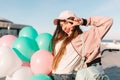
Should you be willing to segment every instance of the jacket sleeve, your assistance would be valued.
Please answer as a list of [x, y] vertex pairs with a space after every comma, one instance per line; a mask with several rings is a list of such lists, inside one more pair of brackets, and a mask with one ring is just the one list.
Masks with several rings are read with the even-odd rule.
[[99, 50], [100, 44], [102, 39], [109, 30], [111, 27], [113, 23], [113, 22], [112, 18], [98, 16], [94, 16], [89, 18], [88, 17], [86, 26], [93, 26], [92, 29], [91, 29], [86, 32], [85, 33], [85, 49], [86, 57], [88, 57], [88, 62], [94, 60], [95, 58], [95, 57], [99, 56], [98, 52], [99, 54]]
[[[91, 57], [91, 59], [91, 61], [93, 57], [94, 58], [94, 55], [98, 54], [99, 53], [99, 49], [101, 42], [102, 39], [109, 30], [111, 28], [113, 21], [111, 18], [98, 16], [94, 16], [92, 17], [91, 17], [87, 19], [85, 20], [87, 20], [87, 24], [84, 26], [93, 26], [92, 29], [89, 30], [84, 32], [83, 32], [85, 47], [85, 53], [86, 57], [88, 57], [91, 56]], [[76, 37], [76, 38], [72, 40], [72, 43], [77, 52], [81, 55], [81, 50], [82, 52], [81, 47], [81, 41], [79, 37], [80, 36]], [[92, 56], [91, 55], [93, 52], [93, 55]]]
[[100, 16], [95, 16], [91, 17], [87, 19], [87, 23], [86, 26], [95, 26], [93, 28], [98, 30], [99, 35], [101, 39], [102, 39], [111, 27], [113, 23], [113, 22], [112, 18]]

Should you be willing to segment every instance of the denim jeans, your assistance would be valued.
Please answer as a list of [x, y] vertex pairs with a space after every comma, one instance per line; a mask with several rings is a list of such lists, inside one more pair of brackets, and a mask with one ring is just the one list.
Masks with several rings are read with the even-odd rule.
[[75, 75], [73, 74], [52, 74], [51, 76], [53, 80], [75, 80]]

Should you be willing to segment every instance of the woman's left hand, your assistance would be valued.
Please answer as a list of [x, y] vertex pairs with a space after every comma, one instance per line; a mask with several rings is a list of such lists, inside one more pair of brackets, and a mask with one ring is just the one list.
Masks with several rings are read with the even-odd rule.
[[79, 26], [83, 24], [83, 19], [81, 18], [75, 17], [74, 20], [67, 19], [68, 22], [72, 23], [71, 27]]
[[72, 24], [77, 25], [82, 25], [83, 23], [83, 19], [81, 18], [75, 17], [74, 19], [74, 23]]

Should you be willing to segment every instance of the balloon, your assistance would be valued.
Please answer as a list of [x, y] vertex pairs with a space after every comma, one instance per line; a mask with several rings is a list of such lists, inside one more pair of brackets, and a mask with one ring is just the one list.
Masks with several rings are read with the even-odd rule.
[[5, 35], [1, 37], [0, 40], [0, 46], [10, 46], [8, 47], [12, 48], [12, 45], [13, 43], [16, 38], [16, 36], [12, 35]]
[[11, 75], [6, 77], [6, 80], [29, 80], [32, 76], [33, 74], [30, 68], [28, 67], [22, 66], [21, 68], [17, 70]]
[[35, 52], [39, 49], [37, 44], [35, 40], [25, 37], [19, 37], [21, 38], [17, 38], [14, 42], [12, 47], [13, 49], [22, 61], [29, 62], [31, 57], [33, 54]]
[[10, 75], [19, 68], [21, 67], [22, 63], [22, 62], [14, 52], [12, 49], [6, 46], [2, 46], [1, 48], [0, 46], [0, 78], [3, 77], [8, 76], [6, 75]]
[[42, 50], [47, 50], [51, 52], [52, 50], [52, 45], [50, 44], [52, 37], [52, 35], [48, 33], [42, 33], [38, 35], [36, 39], [36, 41], [41, 51]]
[[29, 79], [32, 80], [52, 80], [51, 77], [47, 76], [49, 75], [43, 74], [36, 74], [38, 75], [34, 75]]
[[37, 31], [31, 26], [27, 26], [23, 28], [22, 28], [19, 33], [19, 37], [27, 37], [33, 39], [35, 39], [38, 35]]
[[22, 66], [25, 66], [30, 67], [30, 63], [28, 62], [24, 62], [23, 61]]
[[51, 53], [49, 51], [45, 50], [40, 50], [36, 52], [32, 55], [30, 64], [32, 72], [35, 74], [41, 73], [48, 74], [50, 73], [52, 69], [52, 65], [53, 57]]

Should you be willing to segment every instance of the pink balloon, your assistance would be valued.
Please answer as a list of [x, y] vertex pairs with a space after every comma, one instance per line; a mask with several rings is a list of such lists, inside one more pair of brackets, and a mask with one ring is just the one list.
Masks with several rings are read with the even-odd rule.
[[25, 66], [30, 67], [30, 63], [28, 62], [24, 62], [23, 61], [22, 66]]
[[53, 56], [52, 55], [49, 51], [45, 50], [40, 50], [38, 51], [32, 55], [30, 64], [32, 72], [35, 74], [43, 73], [46, 74], [50, 74], [52, 69]]
[[3, 46], [7, 46], [11, 48], [12, 48], [13, 41], [16, 39], [16, 36], [12, 35], [5, 35], [1, 37], [0, 40], [0, 47]]

